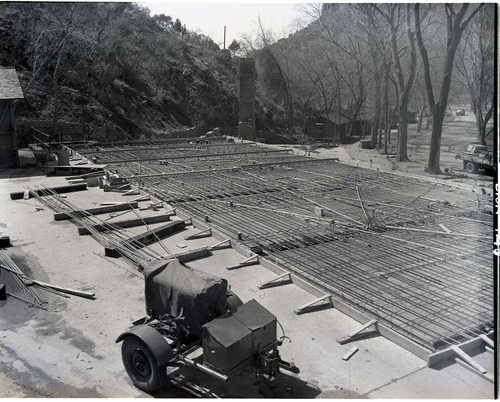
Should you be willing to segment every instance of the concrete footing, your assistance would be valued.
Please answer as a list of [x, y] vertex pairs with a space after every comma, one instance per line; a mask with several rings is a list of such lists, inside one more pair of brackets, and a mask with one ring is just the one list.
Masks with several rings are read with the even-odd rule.
[[[68, 185], [62, 186], [52, 187], [48, 189], [58, 194], [73, 192], [87, 190], [86, 182], [82, 184]], [[25, 196], [26, 191], [22, 191], [18, 192], [14, 192], [10, 193], [10, 197], [12, 200], [23, 199]], [[40, 189], [38, 190], [33, 190], [29, 191], [28, 198], [33, 198], [33, 192], [39, 196], [44, 196], [47, 190]]]
[[[160, 239], [164, 238], [185, 228], [186, 223], [182, 220], [177, 221], [172, 221], [167, 224], [153, 230], [150, 230], [139, 235], [130, 238], [120, 243], [126, 246], [130, 246], [134, 247], [138, 249], [156, 242]], [[117, 258], [121, 256], [119, 249], [112, 247], [105, 247], [105, 255], [109, 257]]]
[[[109, 231], [124, 228], [128, 228], [152, 224], [161, 223], [170, 221], [170, 215], [165, 214], [151, 217], [147, 217], [129, 220], [121, 221], [99, 224], [94, 225], [92, 229], [99, 232]], [[78, 233], [81, 235], [88, 235], [91, 233], [90, 230], [84, 227], [78, 227]]]
[[85, 210], [80, 210], [67, 212], [63, 212], [54, 214], [54, 220], [58, 221], [71, 219], [75, 215], [79, 217], [83, 217], [91, 215], [95, 215], [114, 212], [123, 211], [138, 208], [138, 202], [131, 202], [129, 203], [117, 204], [113, 205], [105, 206], [98, 207]]

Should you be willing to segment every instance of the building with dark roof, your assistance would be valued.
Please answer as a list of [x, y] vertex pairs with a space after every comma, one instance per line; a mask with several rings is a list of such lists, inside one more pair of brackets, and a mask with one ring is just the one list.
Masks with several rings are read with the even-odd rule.
[[[338, 110], [332, 112], [308, 119], [305, 125], [305, 135], [311, 138], [323, 140], [328, 140], [335, 143], [351, 143], [353, 138], [361, 138], [365, 134], [369, 134], [370, 128], [369, 122], [358, 119], [355, 119], [354, 115], [345, 109], [340, 110], [340, 114]], [[353, 125], [350, 135], [349, 135], [352, 123]]]
[[23, 92], [15, 68], [0, 68], [0, 166], [10, 166], [18, 164], [16, 138], [16, 130], [14, 110], [15, 108], [15, 100], [24, 98]]

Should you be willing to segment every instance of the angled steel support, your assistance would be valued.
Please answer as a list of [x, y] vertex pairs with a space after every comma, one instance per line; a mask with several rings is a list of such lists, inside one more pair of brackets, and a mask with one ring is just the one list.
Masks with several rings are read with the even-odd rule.
[[259, 289], [263, 289], [278, 286], [285, 284], [292, 283], [291, 274], [290, 272], [286, 272], [266, 282], [259, 285], [258, 287]]
[[210, 228], [207, 229], [194, 234], [190, 235], [184, 237], [185, 240], [190, 240], [204, 237], [208, 237], [212, 236], [212, 229]]
[[294, 310], [294, 313], [298, 315], [303, 314], [312, 310], [313, 309], [323, 307], [324, 305], [317, 306], [319, 305], [316, 304], [322, 301], [328, 300], [328, 306], [329, 304], [332, 308], [333, 307], [332, 296], [331, 294], [327, 294], [325, 295], [320, 297], [304, 305], [299, 307]]
[[227, 270], [231, 270], [240, 268], [245, 266], [254, 265], [259, 263], [259, 256], [256, 254], [237, 264], [230, 266], [226, 267]]
[[354, 333], [343, 338], [337, 339], [338, 344], [344, 344], [358, 339], [361, 338], [366, 335], [366, 333], [362, 334], [360, 333], [362, 332], [371, 326], [374, 326], [376, 332], [378, 332], [378, 321], [374, 319], [372, 319], [362, 326], [359, 330]]

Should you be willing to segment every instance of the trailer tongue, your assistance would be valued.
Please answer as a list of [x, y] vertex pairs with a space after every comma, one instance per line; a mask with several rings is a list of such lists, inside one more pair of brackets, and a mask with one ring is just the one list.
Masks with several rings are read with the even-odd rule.
[[[226, 381], [236, 372], [248, 366], [254, 366], [260, 382], [265, 378], [271, 380], [275, 378], [281, 368], [296, 372], [298, 371], [294, 365], [281, 360], [278, 349], [283, 341], [277, 339], [277, 321], [275, 316], [253, 299], [244, 305], [237, 296], [228, 291], [228, 285], [225, 279], [187, 267], [175, 258], [158, 262], [144, 269], [145, 281], [145, 293], [147, 317], [135, 322], [133, 327], [120, 335], [116, 342], [122, 342], [122, 358], [126, 371], [135, 385], [145, 391], [150, 392], [160, 389], [167, 377], [167, 367], [190, 366], [222, 381]], [[203, 348], [202, 361], [194, 361], [187, 356], [197, 348]]]

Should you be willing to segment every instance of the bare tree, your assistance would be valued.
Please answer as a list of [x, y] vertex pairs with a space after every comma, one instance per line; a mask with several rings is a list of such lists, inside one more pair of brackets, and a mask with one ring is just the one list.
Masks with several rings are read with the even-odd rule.
[[[377, 5], [373, 5], [374, 9], [382, 15], [389, 25], [390, 29], [390, 38], [392, 57], [394, 62], [398, 91], [400, 95], [398, 111], [398, 119], [399, 137], [396, 161], [408, 161], [407, 144], [408, 109], [417, 71], [417, 56], [415, 44], [415, 34], [411, 26], [411, 8], [409, 4], [406, 5], [406, 13], [403, 9], [403, 5], [399, 4], [386, 4], [385, 9]], [[409, 71], [407, 79], [405, 81], [402, 64], [401, 55], [407, 46], [410, 52]], [[404, 20], [406, 21], [406, 32], [407, 40], [404, 46], [398, 43], [398, 36]]]
[[472, 108], [475, 115], [478, 132], [478, 142], [486, 146], [487, 128], [493, 113], [494, 71], [494, 8], [487, 5], [478, 13], [464, 33], [463, 39], [458, 48], [458, 53], [455, 64], [462, 79], [462, 83], [471, 97]]
[[481, 4], [477, 5], [473, 11], [466, 17], [469, 4], [462, 4], [457, 11], [455, 4], [451, 3], [443, 5], [446, 16], [447, 37], [445, 59], [442, 68], [442, 76], [439, 93], [437, 99], [435, 98], [431, 74], [431, 65], [429, 59], [428, 52], [423, 39], [422, 33], [426, 26], [421, 23], [429, 16], [429, 12], [432, 8], [427, 7], [421, 18], [420, 11], [420, 3], [414, 4], [415, 22], [415, 33], [423, 64], [425, 81], [429, 106], [432, 113], [433, 125], [432, 129], [429, 159], [427, 169], [430, 174], [440, 174], [440, 149], [442, 133], [442, 129], [449, 95], [455, 55], [463, 33], [467, 26], [477, 13], [484, 6]]

